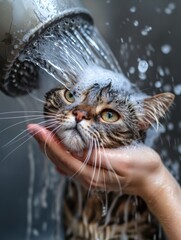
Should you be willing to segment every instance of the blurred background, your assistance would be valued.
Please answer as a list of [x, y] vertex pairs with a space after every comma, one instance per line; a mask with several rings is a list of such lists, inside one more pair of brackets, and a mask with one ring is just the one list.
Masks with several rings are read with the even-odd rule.
[[[180, 182], [181, 150], [181, 83], [180, 79], [181, 71], [180, 63], [181, 45], [181, 34], [179, 20], [181, 13], [181, 2], [177, 0], [170, 1], [166, 0], [151, 1], [135, 0], [82, 0], [83, 4], [91, 11], [95, 24], [115, 55], [121, 67], [123, 72], [132, 82], [137, 84], [141, 90], [151, 95], [162, 92], [170, 91], [176, 94], [175, 104], [168, 115], [166, 120], [163, 120], [159, 132], [155, 133], [158, 137], [153, 146], [161, 155], [166, 165]], [[62, 187], [59, 180], [59, 176], [56, 175], [52, 166], [49, 167], [47, 162], [41, 154], [33, 140], [31, 144], [26, 141], [27, 137], [16, 143], [16, 145], [5, 145], [26, 128], [26, 122], [18, 124], [17, 123], [24, 120], [14, 118], [10, 120], [2, 119], [6, 115], [0, 114], [0, 155], [1, 159], [0, 168], [0, 239], [5, 240], [53, 239], [55, 226], [60, 231], [59, 207], [58, 200], [61, 196], [57, 196], [56, 191]], [[6, 112], [30, 110], [41, 110], [42, 105], [37, 106], [35, 99], [24, 97], [20, 99], [9, 98], [0, 92], [0, 113]], [[34, 152], [30, 151], [33, 146]], [[153, 140], [148, 138], [148, 142]]]

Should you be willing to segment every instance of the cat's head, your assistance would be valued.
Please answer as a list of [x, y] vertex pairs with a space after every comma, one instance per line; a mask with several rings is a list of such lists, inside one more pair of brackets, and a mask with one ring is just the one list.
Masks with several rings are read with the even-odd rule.
[[79, 81], [74, 81], [65, 87], [61, 86], [52, 90], [46, 94], [46, 102], [44, 108], [44, 113], [51, 129], [57, 134], [67, 148], [71, 151], [79, 151], [91, 147], [103, 146], [109, 148], [121, 146], [130, 144], [134, 141], [143, 141], [145, 131], [155, 122], [159, 122], [159, 117], [164, 117], [166, 112], [174, 100], [174, 95], [171, 93], [163, 93], [150, 97], [143, 94], [138, 91], [122, 74], [114, 73], [110, 71], [102, 69], [91, 69], [86, 71], [79, 77]]

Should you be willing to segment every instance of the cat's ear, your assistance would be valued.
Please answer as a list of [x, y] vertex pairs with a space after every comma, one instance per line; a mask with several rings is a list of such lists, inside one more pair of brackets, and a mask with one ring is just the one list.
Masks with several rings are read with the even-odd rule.
[[145, 130], [147, 129], [155, 122], [156, 122], [158, 126], [159, 122], [159, 118], [163, 117], [165, 116], [167, 111], [172, 104], [174, 100], [175, 97], [174, 94], [170, 93], [160, 93], [162, 94], [158, 94], [151, 97], [146, 98], [143, 102], [143, 106], [142, 107], [139, 111], [138, 118], [139, 127], [141, 130]]

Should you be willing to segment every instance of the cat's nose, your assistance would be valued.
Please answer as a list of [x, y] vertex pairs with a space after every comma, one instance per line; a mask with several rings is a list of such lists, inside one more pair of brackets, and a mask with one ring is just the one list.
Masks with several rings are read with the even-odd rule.
[[75, 110], [72, 112], [75, 117], [76, 121], [79, 122], [83, 120], [84, 119], [88, 119], [88, 112], [84, 110]]

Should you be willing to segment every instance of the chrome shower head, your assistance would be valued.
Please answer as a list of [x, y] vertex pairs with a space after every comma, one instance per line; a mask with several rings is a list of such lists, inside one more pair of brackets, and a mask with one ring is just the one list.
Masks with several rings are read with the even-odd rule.
[[27, 47], [35, 41], [47, 28], [56, 23], [60, 22], [65, 18], [73, 18], [78, 15], [83, 18], [91, 24], [93, 22], [89, 12], [81, 4], [79, 0], [8, 0], [1, 0], [0, 3], [0, 89], [8, 95], [13, 96], [22, 95], [32, 91], [34, 89], [38, 88], [38, 67], [30, 61], [21, 61], [19, 57]]

